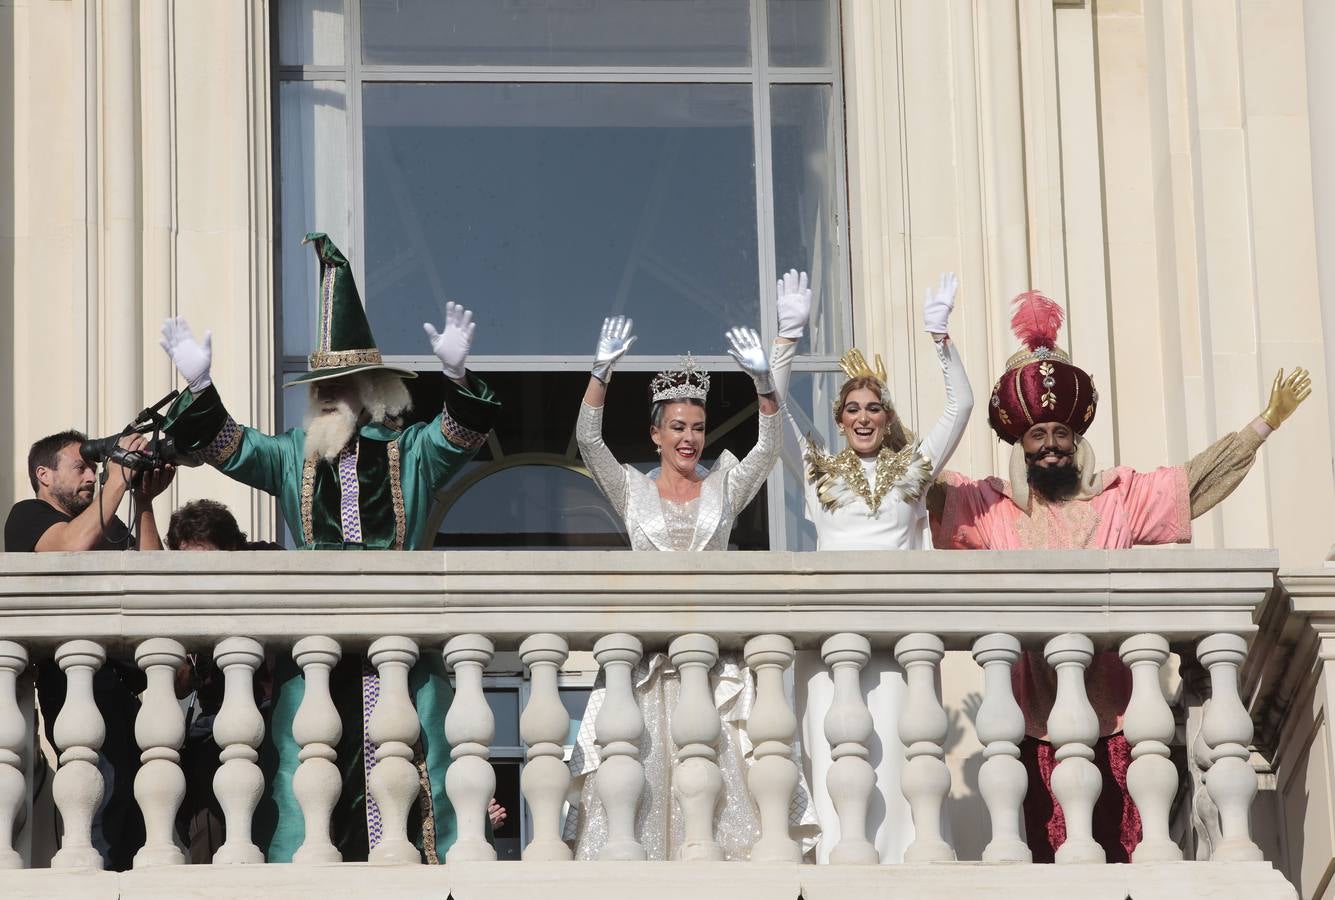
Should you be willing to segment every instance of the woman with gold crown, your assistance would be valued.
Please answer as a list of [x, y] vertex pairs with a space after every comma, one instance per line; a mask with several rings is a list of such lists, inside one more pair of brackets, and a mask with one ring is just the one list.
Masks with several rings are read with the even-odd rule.
[[[680, 370], [660, 373], [651, 382], [650, 437], [661, 456], [661, 467], [648, 475], [617, 461], [602, 439], [603, 405], [612, 369], [634, 342], [631, 319], [613, 316], [603, 323], [590, 380], [579, 413], [576, 435], [583, 459], [593, 478], [623, 520], [633, 550], [691, 551], [727, 549], [735, 518], [757, 494], [778, 459], [781, 437], [780, 396], [774, 389], [774, 375], [758, 334], [747, 327], [727, 331], [730, 354], [755, 383], [759, 410], [758, 443], [740, 460], [725, 450], [710, 470], [699, 463], [705, 444], [705, 402], [711, 378], [687, 355]], [[637, 812], [636, 833], [649, 859], [672, 859], [683, 842], [683, 818], [672, 797], [671, 710], [675, 707], [680, 684], [665, 655], [657, 652], [644, 658], [634, 672], [635, 695], [644, 720], [643, 765], [647, 788]], [[751, 676], [737, 652], [723, 654], [711, 674], [715, 705], [723, 721], [717, 759], [723, 778], [723, 794], [715, 832], [727, 859], [747, 858], [761, 830], [745, 783], [750, 747], [742, 728], [756, 695]], [[580, 811], [567, 820], [567, 836], [575, 838], [575, 858], [594, 859], [607, 841], [607, 818], [594, 789], [598, 761], [593, 724], [604, 695], [600, 686], [591, 697], [582, 722], [571, 767], [583, 779]], [[799, 784], [796, 823], [811, 832], [814, 821], [805, 787]]]
[[[804, 437], [791, 418], [785, 434], [784, 457], [803, 466], [806, 516], [816, 528], [818, 550], [903, 550], [928, 548], [926, 491], [958, 445], [972, 411], [973, 396], [958, 350], [948, 336], [948, 322], [958, 284], [955, 274], [948, 273], [927, 293], [923, 313], [925, 330], [931, 334], [945, 378], [946, 403], [941, 415], [927, 436], [919, 441], [902, 423], [889, 396], [885, 368], [878, 354], [873, 371], [859, 350], [851, 350], [841, 360], [846, 377], [833, 408], [835, 423], [847, 443], [842, 451], [829, 455], [814, 437]], [[880, 743], [879, 762], [873, 746], [876, 791], [869, 806], [867, 826], [872, 842], [852, 851], [859, 862], [901, 862], [914, 833], [908, 804], [900, 790], [900, 774], [906, 757], [898, 736], [898, 717], [905, 691], [904, 675], [886, 648], [877, 648], [870, 663], [861, 671], [861, 686], [874, 722], [874, 740]], [[801, 652], [796, 664], [801, 710], [803, 755], [821, 832], [816, 861], [828, 863], [831, 849], [841, 840], [838, 820], [826, 784], [831, 762], [829, 745], [824, 736], [824, 720], [833, 700], [833, 684], [817, 653]], [[811, 297], [805, 273], [790, 271], [778, 285], [779, 329], [772, 362], [780, 395], [786, 395], [788, 370], [810, 313]]]

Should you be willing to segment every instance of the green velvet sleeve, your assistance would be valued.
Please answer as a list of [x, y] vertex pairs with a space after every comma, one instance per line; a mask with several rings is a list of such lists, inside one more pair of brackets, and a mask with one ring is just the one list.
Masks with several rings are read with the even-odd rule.
[[292, 474], [299, 476], [299, 466], [304, 445], [304, 433], [294, 430], [274, 437], [237, 423], [227, 412], [216, 389], [211, 385], [196, 396], [186, 389], [167, 412], [164, 431], [175, 439], [179, 450], [193, 455], [200, 461], [213, 466], [238, 481], [277, 496], [287, 487], [290, 493], [294, 488]]
[[429, 423], [409, 428], [400, 439], [406, 460], [414, 460], [424, 481], [434, 490], [444, 484], [459, 466], [470, 459], [484, 443], [501, 406], [494, 393], [486, 383], [470, 373], [468, 389], [446, 379], [445, 402], [441, 413]]

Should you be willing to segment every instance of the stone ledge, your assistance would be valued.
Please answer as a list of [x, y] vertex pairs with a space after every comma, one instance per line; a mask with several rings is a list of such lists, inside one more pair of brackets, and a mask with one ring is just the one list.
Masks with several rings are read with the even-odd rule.
[[265, 896], [295, 900], [350, 900], [367, 897], [497, 900], [528, 896], [551, 900], [679, 900], [685, 896], [719, 900], [876, 900], [907, 900], [928, 897], [957, 897], [1028, 900], [1126, 900], [1205, 900], [1231, 898], [1250, 900], [1296, 900], [1296, 890], [1268, 863], [1211, 863], [1189, 862], [1144, 865], [1040, 866], [969, 863], [859, 867], [768, 865], [740, 863], [585, 863], [468, 863], [437, 867], [382, 867], [356, 863], [333, 866], [186, 866], [121, 873], [73, 873], [39, 870], [0, 873], [0, 895], [9, 900], [183, 900], [232, 900], [237, 897]]

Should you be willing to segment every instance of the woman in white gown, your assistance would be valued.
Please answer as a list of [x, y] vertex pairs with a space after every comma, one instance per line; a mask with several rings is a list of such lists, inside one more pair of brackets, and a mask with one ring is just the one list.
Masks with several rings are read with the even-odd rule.
[[[924, 327], [932, 335], [945, 378], [946, 406], [927, 436], [918, 442], [900, 421], [891, 402], [879, 356], [874, 372], [856, 349], [843, 357], [846, 378], [834, 407], [835, 423], [847, 443], [843, 450], [830, 456], [815, 439], [804, 436], [789, 416], [783, 454], [804, 472], [805, 513], [816, 529], [818, 550], [882, 550], [931, 548], [930, 538], [925, 538], [927, 489], [957, 447], [972, 411], [973, 397], [961, 359], [947, 332], [957, 286], [956, 276], [948, 273], [928, 295], [924, 307]], [[900, 790], [900, 774], [905, 761], [904, 748], [898, 737], [898, 716], [905, 690], [904, 675], [887, 648], [877, 647], [861, 675], [861, 686], [875, 725], [871, 758], [877, 779], [868, 811], [868, 834], [882, 862], [901, 862], [914, 834], [909, 806]], [[831, 760], [823, 722], [833, 700], [833, 683], [817, 651], [806, 651], [798, 654], [795, 677], [799, 686], [798, 699], [805, 773], [810, 783], [820, 829], [816, 861], [825, 863], [840, 837], [839, 823], [826, 786]], [[788, 371], [812, 303], [805, 276], [793, 271], [779, 285], [779, 335], [771, 359], [780, 396], [786, 396]]]
[[[737, 327], [727, 332], [731, 355], [756, 384], [759, 413], [758, 443], [740, 460], [725, 450], [710, 470], [699, 464], [705, 445], [705, 402], [710, 379], [687, 355], [682, 370], [660, 373], [650, 384], [652, 406], [649, 434], [661, 457], [661, 467], [648, 475], [617, 461], [602, 439], [603, 403], [613, 367], [634, 341], [629, 318], [617, 317], [604, 321], [592, 373], [578, 417], [576, 436], [583, 459], [594, 480], [624, 522], [633, 550], [683, 551], [727, 549], [735, 518], [758, 493], [778, 458], [782, 423], [770, 365], [756, 331]], [[643, 660], [634, 673], [635, 694], [646, 724], [641, 753], [648, 788], [639, 805], [636, 832], [650, 859], [671, 859], [682, 842], [683, 822], [671, 792], [672, 765], [669, 726], [680, 683], [663, 653], [655, 653]], [[715, 834], [728, 859], [747, 858], [760, 830], [744, 779], [751, 747], [743, 729], [755, 696], [752, 678], [736, 652], [725, 652], [711, 675], [716, 706], [723, 721], [718, 760], [725, 784]], [[598, 759], [592, 730], [603, 692], [596, 689], [585, 712], [571, 765], [575, 776], [586, 776], [579, 788], [581, 812], [567, 820], [567, 838], [574, 838], [576, 859], [593, 859], [606, 841], [606, 817], [593, 787]], [[805, 789], [800, 787], [798, 807], [809, 830], [815, 824]]]

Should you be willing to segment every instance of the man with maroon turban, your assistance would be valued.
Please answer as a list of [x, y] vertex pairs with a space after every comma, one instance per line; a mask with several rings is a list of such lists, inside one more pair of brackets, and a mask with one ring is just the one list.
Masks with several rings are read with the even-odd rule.
[[[1015, 298], [1011, 327], [1025, 347], [1012, 356], [990, 395], [989, 423], [1000, 438], [1013, 446], [1008, 481], [994, 477], [974, 480], [946, 471], [928, 495], [934, 543], [938, 549], [1120, 549], [1146, 544], [1188, 543], [1191, 539], [1191, 520], [1210, 510], [1236, 488], [1254, 462], [1256, 451], [1311, 392], [1310, 376], [1301, 368], [1275, 378], [1268, 407], [1249, 425], [1222, 438], [1183, 465], [1139, 472], [1123, 465], [1099, 471], [1084, 433], [1094, 419], [1099, 397], [1092, 380], [1055, 342], [1064, 315], [1057, 303], [1032, 290]], [[1094, 758], [1105, 780], [1094, 814], [1094, 834], [1111, 862], [1127, 862], [1140, 837], [1140, 818], [1125, 785], [1131, 750], [1120, 729], [1130, 694], [1130, 674], [1114, 651], [1097, 653], [1085, 680], [1101, 728]], [[1050, 784], [1055, 750], [1046, 739], [1046, 723], [1056, 692], [1055, 674], [1038, 654], [1025, 652], [1014, 670], [1013, 682], [1027, 725], [1021, 755], [1031, 775], [1024, 806], [1027, 836], [1035, 862], [1050, 862], [1065, 837], [1065, 821]]]

